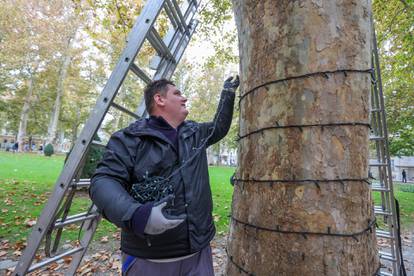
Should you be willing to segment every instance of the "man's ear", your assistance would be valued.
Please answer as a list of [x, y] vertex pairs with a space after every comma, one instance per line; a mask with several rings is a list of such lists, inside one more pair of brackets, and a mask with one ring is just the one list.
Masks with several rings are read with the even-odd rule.
[[154, 102], [156, 106], [164, 106], [165, 104], [164, 98], [161, 94], [157, 93], [154, 96]]

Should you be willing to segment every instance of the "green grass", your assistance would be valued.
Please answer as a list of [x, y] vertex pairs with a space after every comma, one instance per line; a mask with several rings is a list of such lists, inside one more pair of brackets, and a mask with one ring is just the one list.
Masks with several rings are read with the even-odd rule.
[[[38, 218], [53, 189], [56, 180], [63, 166], [64, 156], [57, 156], [47, 157], [43, 155], [33, 154], [16, 154], [5, 152], [0, 152], [0, 239], [6, 239], [12, 242], [20, 241], [25, 239], [31, 231], [31, 227], [27, 224]], [[71, 208], [70, 215], [86, 211], [91, 203], [86, 194], [75, 199]], [[108, 235], [116, 232], [116, 228], [105, 220], [100, 226], [95, 238], [98, 239], [105, 235]], [[66, 228], [62, 235], [62, 240], [73, 240], [77, 237], [79, 230], [79, 225]]]
[[234, 172], [236, 168], [228, 167], [210, 167], [209, 171], [213, 200], [213, 215], [217, 229], [218, 234], [222, 234], [227, 232], [229, 224], [229, 218], [231, 207], [232, 196], [233, 192], [233, 188], [230, 183], [230, 178]]
[[[64, 156], [57, 156], [47, 157], [35, 154], [17, 154], [0, 152], [0, 239], [6, 239], [12, 242], [24, 240], [32, 229], [26, 224], [39, 216], [59, 174], [63, 165]], [[235, 169], [228, 167], [210, 167], [210, 180], [213, 198], [213, 214], [218, 234], [225, 234], [228, 229], [233, 189], [229, 182], [229, 180]], [[414, 222], [414, 185], [395, 183], [395, 194], [400, 203], [402, 229], [406, 230], [410, 228]], [[103, 236], [110, 236], [117, 232], [116, 227], [103, 219], [94, 238], [99, 239]], [[91, 202], [86, 194], [76, 199], [71, 210], [72, 215], [86, 210]], [[78, 234], [78, 230], [76, 226], [65, 231], [62, 240], [74, 240]], [[379, 193], [374, 193], [374, 201], [379, 202]]]
[[[401, 227], [403, 231], [410, 230], [410, 229], [414, 223], [414, 185], [407, 184], [403, 184], [400, 182], [394, 182], [394, 194], [397, 199], [399, 203], [400, 209], [400, 221]], [[379, 205], [381, 201], [381, 196], [379, 192], [374, 192], [373, 196], [374, 204]], [[382, 221], [379, 221], [380, 225], [382, 225]]]
[[[31, 227], [26, 225], [31, 221], [36, 220], [39, 216], [51, 192], [63, 166], [64, 156], [58, 156], [46, 157], [42, 155], [34, 154], [16, 154], [0, 151], [0, 239], [6, 239], [12, 242], [20, 241], [25, 239], [31, 231]], [[230, 176], [234, 173], [234, 168], [218, 167], [210, 168], [210, 174], [214, 205], [213, 212], [218, 233], [222, 234], [228, 229], [228, 215], [230, 211], [230, 207], [233, 188], [229, 183]], [[86, 193], [74, 201], [70, 214], [75, 214], [86, 211], [89, 206], [90, 201]], [[107, 221], [103, 219], [94, 238], [99, 239], [103, 236], [109, 236], [113, 234], [117, 231], [116, 227]], [[79, 227], [75, 225], [74, 227], [70, 227], [63, 232], [62, 240], [73, 240], [77, 237]]]

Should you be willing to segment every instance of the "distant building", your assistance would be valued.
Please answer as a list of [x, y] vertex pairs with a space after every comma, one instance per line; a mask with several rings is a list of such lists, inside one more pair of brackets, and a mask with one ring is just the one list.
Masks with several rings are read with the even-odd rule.
[[394, 179], [398, 181], [402, 181], [402, 171], [405, 170], [408, 183], [409, 182], [414, 182], [414, 156], [404, 156], [402, 157], [392, 157], [391, 162], [391, 166], [393, 175], [393, 179]]
[[[409, 182], [414, 182], [414, 156], [405, 156], [401, 157], [391, 157], [391, 163], [392, 179], [395, 181], [402, 181], [402, 171], [405, 170], [408, 183]], [[371, 166], [370, 171], [371, 176], [375, 178], [375, 179], [379, 179], [378, 167], [372, 167]], [[371, 158], [371, 162], [376, 162], [376, 160]]]
[[212, 149], [214, 148], [210, 146], [207, 150], [207, 154], [208, 164], [211, 165], [237, 166], [237, 150], [235, 149], [231, 149], [221, 146], [220, 148], [220, 152], [218, 153]]

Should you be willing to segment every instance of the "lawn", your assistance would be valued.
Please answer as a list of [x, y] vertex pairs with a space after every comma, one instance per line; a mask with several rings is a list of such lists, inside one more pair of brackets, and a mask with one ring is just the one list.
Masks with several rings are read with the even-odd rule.
[[[64, 156], [45, 157], [37, 154], [17, 154], [0, 152], [0, 239], [6, 239], [12, 242], [20, 242], [26, 238], [31, 229], [33, 223], [39, 215], [51, 191], [63, 165]], [[225, 234], [228, 229], [233, 188], [229, 183], [229, 179], [235, 168], [225, 167], [210, 167], [210, 179], [214, 205], [213, 214], [218, 234]], [[414, 187], [400, 184], [395, 184], [395, 194], [400, 203], [403, 230], [411, 227], [414, 221]], [[107, 221], [103, 221], [100, 225], [94, 239], [101, 239], [105, 236], [115, 235], [117, 229]], [[89, 206], [90, 202], [86, 193], [76, 200], [71, 211], [72, 214], [83, 212]], [[65, 230], [63, 240], [73, 240], [78, 234], [78, 226]], [[374, 194], [374, 200], [378, 202], [379, 194]]]
[[[47, 157], [37, 154], [16, 154], [0, 151], [0, 239], [6, 239], [13, 243], [23, 241], [28, 235], [31, 230], [31, 226], [40, 213], [51, 192], [57, 178], [63, 166], [64, 156], [57, 156]], [[212, 167], [210, 170], [212, 191], [213, 191], [214, 208], [213, 212], [218, 234], [224, 234], [228, 227], [228, 218], [230, 207], [233, 188], [229, 183], [230, 176], [234, 173], [234, 168], [220, 167]], [[116, 227], [103, 219], [94, 238], [99, 240], [105, 236], [114, 235], [117, 231]], [[84, 212], [91, 203], [86, 193], [76, 199], [70, 214], [74, 214]], [[75, 225], [64, 230], [62, 240], [74, 240], [78, 234], [78, 226]]]

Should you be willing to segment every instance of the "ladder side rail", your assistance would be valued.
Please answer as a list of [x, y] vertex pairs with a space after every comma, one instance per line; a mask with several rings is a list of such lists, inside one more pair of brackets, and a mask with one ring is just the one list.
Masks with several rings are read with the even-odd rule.
[[100, 96], [97, 101], [96, 105], [77, 140], [69, 157], [57, 181], [52, 195], [49, 199], [41, 214], [37, 223], [29, 237], [27, 246], [15, 269], [14, 275], [23, 275], [27, 272], [34, 257], [47, 230], [50, 226], [55, 215], [66, 191], [70, 185], [79, 165], [78, 161], [85, 153], [92, 139], [102, 122], [111, 102], [112, 102], [128, 71], [130, 66], [142, 45], [147, 34], [157, 17], [165, 0], [151, 0], [144, 8], [128, 37], [128, 43], [122, 54], [120, 59], [110, 77]]
[[[372, 95], [371, 99], [373, 108], [377, 109], [381, 109], [380, 104], [379, 98], [377, 77], [378, 73], [375, 69], [377, 62], [376, 62], [374, 53], [372, 53], [372, 57], [371, 61], [374, 72], [375, 81], [372, 86]], [[384, 135], [381, 127], [383, 123], [380, 112], [373, 112], [371, 120], [372, 130], [375, 136], [384, 137]], [[385, 155], [383, 145], [383, 140], [376, 140], [375, 142], [376, 158], [378, 163], [386, 164]], [[381, 200], [380, 205], [383, 211], [388, 213], [391, 209], [388, 190], [387, 192], [380, 192]], [[378, 166], [378, 174], [380, 182], [384, 187], [388, 188], [385, 176], [386, 168], [382, 166]], [[383, 215], [384, 220], [389, 226], [388, 219], [388, 215]]]
[[181, 9], [179, 5], [176, 0], [168, 0], [166, 1], [171, 1], [176, 10], [180, 21], [184, 28], [185, 32], [189, 37], [190, 35], [190, 31], [187, 25], [186, 26], [186, 21], [183, 14], [182, 15]]
[[[54, 229], [55, 229], [54, 225], [56, 224], [56, 220], [60, 218], [62, 221], [66, 220], [71, 208], [73, 199], [77, 190], [76, 188], [73, 188], [71, 184], [70, 184], [67, 190], [67, 194], [66, 199], [62, 206], [53, 219], [53, 223], [52, 223], [46, 236], [45, 247], [45, 252], [46, 256], [53, 256], [56, 252], [58, 248], [61, 238], [63, 228], [59, 228], [56, 233], [52, 250], [50, 250], [50, 244], [47, 243], [52, 241], [52, 234]], [[79, 180], [86, 162], [87, 154], [90, 148], [90, 144], [79, 162], [78, 168], [75, 174], [76, 175], [75, 180]]]
[[[170, 48], [170, 52], [173, 53], [174, 61], [177, 65], [179, 63], [175, 60], [176, 50], [179, 45], [180, 41], [184, 35], [182, 31], [178, 30], [179, 29], [170, 28], [166, 35], [163, 42], [167, 45], [169, 50]], [[185, 11], [184, 15], [185, 25], [189, 25], [193, 19], [197, 11], [197, 7], [193, 4], [188, 6], [187, 10]], [[153, 61], [151, 62], [153, 67], [159, 71], [161, 67], [167, 68], [166, 63], [169, 63], [168, 59], [166, 59], [162, 55], [158, 56], [155, 56]], [[157, 74], [157, 78], [155, 76], [154, 79], [160, 78], [167, 77], [165, 72], [161, 74]], [[191, 26], [187, 28], [191, 30]]]
[[[198, 7], [193, 5], [195, 4], [190, 4], [184, 14], [184, 20], [186, 25], [189, 32], [188, 36], [184, 35], [180, 36], [180, 33], [176, 32], [170, 42], [173, 46], [170, 47], [174, 49], [173, 52], [175, 57], [177, 55], [176, 62], [174, 65], [170, 63], [166, 65], [162, 62], [166, 60], [162, 58], [159, 64], [158, 67], [165, 65], [162, 73], [159, 78], [171, 78], [172, 75], [183, 54], [198, 24], [198, 21], [193, 19], [195, 15]], [[181, 46], [183, 42], [185, 42], [184, 47]], [[177, 41], [178, 38], [178, 43]]]
[[[375, 29], [373, 26], [374, 50], [374, 54], [376, 62], [375, 65], [376, 67], [379, 97], [380, 101], [380, 106], [382, 110], [381, 114], [383, 123], [383, 133], [385, 138], [384, 143], [385, 149], [387, 153], [387, 163], [388, 173], [389, 193], [391, 200], [390, 204], [391, 206], [391, 210], [393, 214], [392, 218], [393, 228], [393, 234], [396, 239], [398, 239], [398, 232], [399, 232], [397, 219], [396, 216], [396, 208], [394, 199], [393, 184], [391, 172], [391, 165], [389, 153], [389, 149], [388, 132], [386, 122], [386, 113], [385, 108], [383, 91], [382, 87], [381, 71], [379, 63], [379, 59]], [[396, 261], [393, 265], [395, 269], [394, 271], [398, 276], [400, 273], [401, 259], [399, 254], [400, 250], [397, 240], [395, 240], [394, 245]]]
[[67, 216], [68, 216], [74, 195], [75, 195], [76, 189], [69, 189], [69, 192], [61, 208], [53, 219], [54, 223], [52, 223], [48, 230], [46, 234], [45, 243], [45, 253], [47, 257], [49, 257], [53, 256], [57, 249], [57, 247], [60, 241], [62, 229], [58, 229], [58, 231], [56, 234], [53, 247], [51, 249], [51, 245], [53, 241], [53, 237], [52, 236], [54, 228], [52, 227], [53, 225], [56, 221], [56, 219], [62, 216], [61, 220], [66, 220]]
[[[82, 226], [82, 230], [85, 231], [80, 242], [80, 246], [84, 249], [74, 254], [73, 255], [73, 256], [69, 269], [65, 275], [75, 275], [76, 271], [80, 264], [86, 252], [95, 232], [97, 228], [102, 217], [100, 214], [97, 218], [89, 221], [86, 221]], [[91, 211], [93, 213], [98, 212], [97, 208], [94, 204]]]

